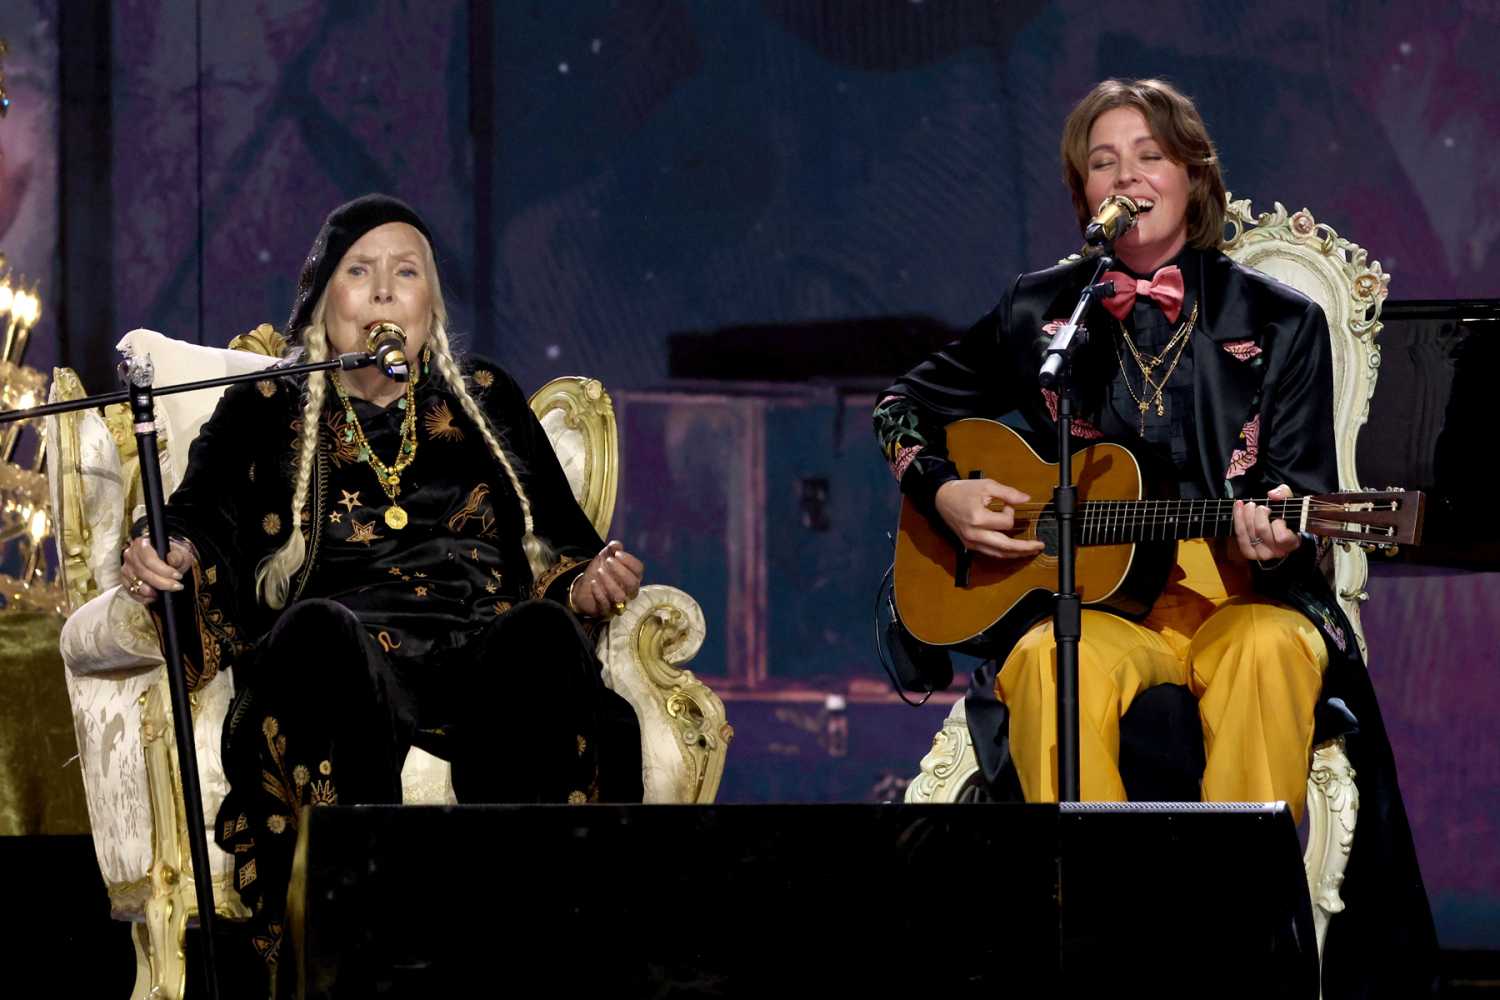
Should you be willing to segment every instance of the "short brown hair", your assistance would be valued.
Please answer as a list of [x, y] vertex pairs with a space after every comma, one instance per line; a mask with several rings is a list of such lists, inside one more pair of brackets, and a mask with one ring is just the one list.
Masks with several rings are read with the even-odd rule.
[[1089, 134], [1096, 119], [1105, 112], [1122, 107], [1137, 109], [1143, 116], [1152, 134], [1170, 160], [1185, 166], [1189, 174], [1190, 192], [1187, 213], [1187, 243], [1205, 249], [1217, 247], [1223, 240], [1227, 196], [1216, 150], [1204, 122], [1192, 100], [1164, 81], [1152, 79], [1134, 80], [1107, 79], [1099, 83], [1073, 108], [1064, 125], [1060, 146], [1063, 172], [1082, 231], [1087, 225], [1097, 206], [1088, 205], [1085, 194]]

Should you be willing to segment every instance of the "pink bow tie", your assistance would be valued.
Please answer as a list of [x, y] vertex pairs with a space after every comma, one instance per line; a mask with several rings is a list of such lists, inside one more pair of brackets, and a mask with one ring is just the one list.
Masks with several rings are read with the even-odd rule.
[[1123, 320], [1131, 310], [1138, 295], [1148, 296], [1159, 305], [1169, 322], [1175, 322], [1180, 314], [1186, 289], [1179, 266], [1171, 265], [1158, 270], [1152, 280], [1140, 280], [1118, 271], [1105, 271], [1101, 281], [1112, 281], [1116, 290], [1114, 295], [1102, 300], [1102, 304], [1116, 317]]

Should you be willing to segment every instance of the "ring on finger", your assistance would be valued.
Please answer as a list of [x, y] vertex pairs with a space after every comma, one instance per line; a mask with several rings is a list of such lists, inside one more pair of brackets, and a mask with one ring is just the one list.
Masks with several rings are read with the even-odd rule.
[[1253, 536], [1248, 539], [1250, 545], [1253, 547], [1258, 547], [1262, 544], [1262, 540], [1257, 536]]

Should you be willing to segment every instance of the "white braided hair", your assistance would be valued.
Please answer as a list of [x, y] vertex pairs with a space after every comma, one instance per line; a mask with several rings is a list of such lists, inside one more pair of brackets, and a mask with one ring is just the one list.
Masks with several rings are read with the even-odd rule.
[[[434, 308], [428, 335], [435, 367], [507, 476], [518, 499], [524, 522], [522, 547], [535, 579], [539, 579], [556, 559], [551, 547], [535, 533], [532, 506], [514, 464], [493, 426], [467, 388], [466, 381], [455, 358], [446, 332], [447, 312], [430, 243], [423, 236], [422, 243]], [[301, 513], [307, 501], [313, 465], [316, 459], [320, 420], [326, 394], [327, 379], [324, 372], [309, 373], [304, 405], [291, 510], [292, 531], [284, 545], [263, 560], [257, 569], [256, 588], [264, 604], [277, 609], [285, 605], [291, 578], [303, 565], [307, 553]], [[304, 362], [324, 361], [329, 353], [325, 317], [328, 291], [325, 287], [301, 336], [305, 352]]]
[[[327, 374], [320, 371], [308, 375], [302, 415], [302, 424], [297, 447], [297, 461], [290, 515], [291, 532], [284, 545], [261, 561], [256, 572], [256, 590], [264, 604], [273, 609], [285, 606], [291, 578], [304, 564], [306, 551], [301, 512], [307, 501], [312, 469], [317, 453], [320, 419], [327, 386]], [[325, 360], [328, 354], [325, 318], [327, 289], [314, 307], [308, 326], [303, 329], [301, 339], [304, 346], [304, 361], [311, 363]]]

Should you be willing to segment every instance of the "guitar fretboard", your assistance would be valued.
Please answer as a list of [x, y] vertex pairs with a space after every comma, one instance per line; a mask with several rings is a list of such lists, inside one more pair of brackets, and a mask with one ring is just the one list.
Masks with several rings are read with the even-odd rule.
[[[1233, 533], [1234, 500], [1205, 499], [1187, 500], [1085, 501], [1079, 504], [1079, 514], [1074, 522], [1079, 545], [1111, 545], [1150, 541], [1182, 540], [1196, 538], [1227, 537]], [[1290, 500], [1253, 500], [1256, 505], [1267, 507], [1271, 519], [1285, 519], [1293, 531], [1300, 529], [1307, 498], [1295, 498]]]

